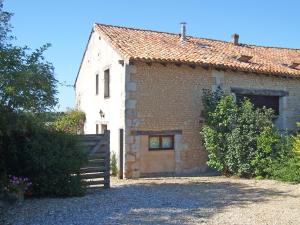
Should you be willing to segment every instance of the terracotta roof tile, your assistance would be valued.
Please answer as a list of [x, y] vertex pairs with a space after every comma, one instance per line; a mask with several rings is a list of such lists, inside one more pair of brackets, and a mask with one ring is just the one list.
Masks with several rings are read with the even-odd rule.
[[[300, 77], [300, 66], [296, 68], [287, 67], [300, 57], [300, 49], [281, 48], [260, 46], [244, 44], [235, 45], [230, 42], [187, 36], [186, 41], [181, 42], [179, 34], [131, 28], [99, 24], [95, 24], [94, 29], [107, 39], [116, 50], [124, 57], [130, 60], [134, 60], [153, 61], [195, 64], [214, 67], [222, 69], [228, 69], [249, 72], [261, 73], [282, 76]], [[253, 57], [247, 62], [243, 62], [236, 59], [242, 55]]]

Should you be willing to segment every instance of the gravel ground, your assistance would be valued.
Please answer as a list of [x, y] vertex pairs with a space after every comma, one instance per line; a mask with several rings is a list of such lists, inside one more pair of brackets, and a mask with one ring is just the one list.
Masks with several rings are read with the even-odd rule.
[[178, 178], [157, 178], [119, 181], [112, 179], [112, 188], [108, 190], [99, 190], [91, 192], [84, 197], [78, 198], [50, 199], [35, 199], [27, 200], [22, 204], [9, 208], [5, 215], [5, 224], [27, 225], [70, 224], [81, 224], [85, 225], [100, 224], [179, 224], [251, 224], [300, 224], [300, 185], [293, 185], [269, 180], [259, 181], [220, 177], [182, 177]]

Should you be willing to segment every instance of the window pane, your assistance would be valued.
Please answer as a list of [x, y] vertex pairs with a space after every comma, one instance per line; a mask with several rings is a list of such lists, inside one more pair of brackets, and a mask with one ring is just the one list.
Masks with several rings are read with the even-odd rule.
[[99, 76], [97, 73], [96, 78], [96, 82], [95, 80], [96, 84], [96, 95], [98, 95], [99, 91]]
[[173, 138], [169, 136], [169, 138], [167, 135], [166, 137], [162, 137], [162, 148], [172, 148], [173, 146]]
[[155, 136], [156, 137], [148, 137], [150, 138], [149, 143], [150, 147], [149, 145], [150, 149], [156, 149], [160, 148], [159, 137]]
[[109, 87], [110, 89], [110, 79], [109, 70], [105, 70], [104, 73], [104, 97], [109, 97], [110, 92]]

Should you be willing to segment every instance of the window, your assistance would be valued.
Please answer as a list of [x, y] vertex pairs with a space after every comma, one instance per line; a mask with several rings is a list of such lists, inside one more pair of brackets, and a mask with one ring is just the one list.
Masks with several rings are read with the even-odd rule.
[[110, 94], [110, 74], [109, 69], [108, 69], [104, 71], [104, 98], [109, 98]]
[[270, 108], [274, 110], [275, 115], [278, 116], [279, 114], [279, 96], [270, 96], [258, 95], [236, 94], [237, 103], [243, 100], [244, 98], [248, 98], [256, 108], [263, 108], [264, 105], [266, 108]]
[[99, 76], [97, 73], [96, 78], [96, 82], [95, 80], [96, 84], [96, 95], [98, 95], [99, 91]]
[[174, 149], [174, 136], [172, 135], [158, 135], [156, 136], [149, 136], [149, 150], [169, 150]]

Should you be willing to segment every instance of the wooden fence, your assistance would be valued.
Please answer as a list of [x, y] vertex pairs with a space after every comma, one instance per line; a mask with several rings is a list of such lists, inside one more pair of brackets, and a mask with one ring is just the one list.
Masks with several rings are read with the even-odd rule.
[[110, 148], [109, 144], [110, 140], [110, 134], [107, 129], [104, 134], [96, 135], [79, 135], [81, 143], [85, 148], [88, 154], [88, 161], [86, 165], [81, 169], [81, 176], [83, 181], [87, 184], [88, 188], [96, 188], [100, 187], [109, 188], [110, 186]]

